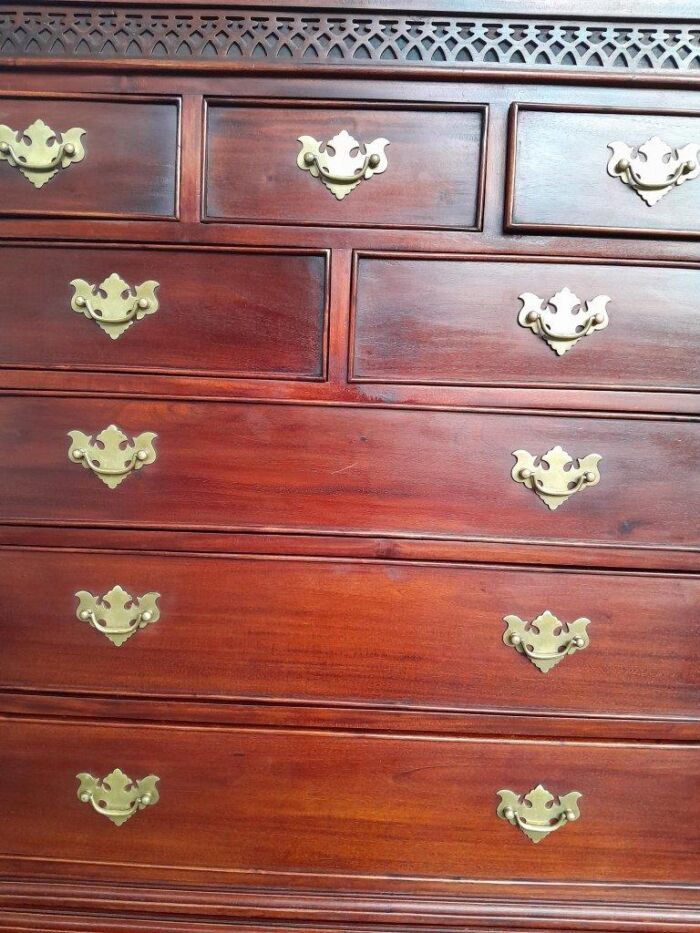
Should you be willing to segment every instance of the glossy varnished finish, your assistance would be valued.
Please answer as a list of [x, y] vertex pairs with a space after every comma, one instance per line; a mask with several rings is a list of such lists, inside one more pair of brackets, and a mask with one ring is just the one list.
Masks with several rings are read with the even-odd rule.
[[[260, 223], [476, 229], [480, 226], [483, 161], [483, 138], [486, 127], [486, 111], [483, 107], [407, 108], [363, 105], [343, 108], [322, 103], [315, 105], [244, 106], [210, 100], [208, 107], [205, 218]], [[361, 183], [339, 203], [320, 181], [297, 167], [298, 137], [307, 135], [325, 143], [344, 129], [362, 144], [381, 137], [390, 140], [386, 150], [388, 166], [385, 171]]]
[[[60, 248], [48, 243], [37, 246], [0, 246], [0, 278], [13, 303], [0, 309], [2, 339], [0, 366], [35, 369], [50, 368], [58, 369], [193, 374], [218, 374], [251, 377], [319, 379], [324, 373], [327, 308], [327, 261], [324, 253], [206, 249]], [[115, 272], [132, 287], [148, 280], [157, 280], [158, 312], [132, 324], [117, 340], [111, 340], [96, 324], [71, 310], [72, 280], [81, 278], [96, 286]]]
[[540, 107], [523, 103], [512, 106], [510, 114], [511, 147], [509, 168], [512, 184], [505, 223], [512, 229], [526, 229], [545, 233], [549, 230], [605, 234], [619, 233], [696, 238], [700, 235], [697, 218], [700, 207], [700, 185], [693, 179], [672, 190], [651, 208], [630, 188], [608, 174], [606, 167], [612, 154], [609, 144], [620, 140], [635, 148], [658, 136], [670, 147], [682, 147], [699, 139], [700, 121], [693, 111], [651, 111], [608, 108], [601, 112], [584, 107]]
[[[56, 874], [65, 876], [79, 868], [86, 877], [100, 878], [99, 865], [132, 861], [134, 850], [155, 879], [167, 880], [173, 870], [282, 871], [387, 875], [426, 878], [453, 877], [531, 879], [558, 881], [574, 875], [579, 882], [663, 882], [671, 871], [679, 884], [697, 879], [700, 821], [692, 811], [673, 823], [673, 832], [661, 831], [677, 802], [691, 799], [700, 776], [700, 752], [694, 747], [432, 739], [348, 734], [225, 730], [20, 722], [5, 721], [0, 728], [0, 785], [5, 806], [3, 854], [24, 858], [57, 859]], [[535, 847], [517, 830], [496, 818], [497, 790], [507, 786], [526, 791], [541, 781], [562, 793], [575, 789], [582, 793], [581, 818]], [[160, 802], [133, 817], [120, 831], [76, 797], [77, 772], [109, 773], [117, 764], [130, 775], [157, 774]], [[489, 838], [490, 845], [475, 846], [477, 838]], [[629, 801], [629, 787], [634, 784], [634, 802]]]
[[[695, 616], [700, 584], [696, 577], [546, 571], [511, 568], [314, 559], [212, 557], [184, 555], [5, 550], [0, 552], [0, 589], [13, 592], [13, 613], [1, 623], [0, 687], [13, 690], [186, 700], [213, 698], [233, 702], [300, 703], [393, 710], [494, 711], [565, 717], [697, 719], [700, 684], [695, 656]], [[589, 618], [590, 645], [545, 675], [503, 642], [504, 616], [514, 614], [531, 621], [547, 608], [568, 623], [582, 616]], [[132, 595], [158, 591], [161, 616], [158, 622], [134, 634], [120, 649], [75, 616], [77, 590], [105, 595], [117, 582]]]
[[55, 216], [91, 219], [127, 217], [140, 218], [172, 218], [177, 213], [179, 114], [177, 99], [151, 100], [135, 97], [109, 98], [55, 97], [49, 84], [37, 97], [0, 97], [0, 122], [21, 131], [39, 118], [58, 132], [76, 126], [86, 131], [82, 139], [86, 154], [82, 161], [62, 170], [38, 191], [10, 163], [0, 161], [0, 214], [16, 216]]
[[[606, 171], [609, 141], [638, 145], [656, 133], [674, 146], [697, 141], [696, 11], [687, 0], [640, 0], [634, 11], [555, 0], [533, 7], [438, 2], [429, 15], [417, 0], [294, 5], [169, 0], [98, 2], [0, 11], [0, 48], [11, 106], [32, 119], [86, 128], [86, 157], [38, 190], [0, 161], [1, 225], [0, 482], [0, 791], [0, 930], [40, 933], [271, 931], [578, 931], [692, 933], [700, 932], [696, 638], [698, 545], [697, 307], [697, 179], [676, 188], [652, 208]], [[71, 278], [101, 279], [113, 271], [130, 280], [157, 279], [160, 308], [114, 341], [68, 307]], [[388, 167], [339, 201], [296, 162], [301, 134], [326, 140], [343, 128], [362, 142], [385, 136]], [[523, 291], [548, 299], [566, 285], [583, 300], [607, 293], [610, 323], [560, 357], [516, 320]], [[67, 430], [99, 431], [113, 421], [132, 434], [154, 430], [157, 459], [112, 491], [67, 456]], [[600, 453], [601, 482], [552, 511], [510, 476], [514, 449], [543, 453], [557, 443], [575, 457]], [[535, 847], [494, 814], [501, 787], [525, 792], [536, 784], [582, 792], [581, 819]], [[590, 643], [544, 675], [503, 641], [503, 615], [532, 619], [547, 608], [565, 621], [588, 616]], [[75, 616], [77, 590], [103, 594], [117, 583], [135, 595], [157, 590], [162, 616], [117, 648]], [[77, 799], [75, 773], [106, 774], [117, 766], [136, 778], [158, 773], [162, 799], [119, 829]]]
[[[697, 390], [699, 375], [697, 351], [700, 329], [697, 296], [699, 269], [653, 265], [510, 261], [495, 259], [396, 255], [359, 255], [355, 269], [354, 337], [351, 349], [351, 377], [358, 382], [381, 382], [476, 385], [652, 389]], [[522, 293], [534, 293], [545, 303], [566, 287], [584, 303], [600, 295], [607, 295], [608, 327], [579, 340], [566, 354], [558, 357], [540, 337], [518, 323]]]
[[[700, 433], [695, 422], [576, 417], [369, 409], [330, 406], [159, 402], [36, 397], [5, 397], [0, 405], [0, 444], [4, 450], [5, 487], [0, 488], [0, 505], [3, 522], [92, 525], [107, 527], [311, 532], [440, 538], [583, 543], [697, 549], [700, 533], [691, 505], [700, 495], [697, 461], [700, 450]], [[113, 491], [68, 457], [70, 429], [96, 434], [113, 422], [130, 436], [155, 431], [157, 459]], [[572, 457], [600, 454], [601, 483], [577, 493], [552, 513], [529, 489], [510, 478], [516, 448], [542, 455], [559, 443]]]

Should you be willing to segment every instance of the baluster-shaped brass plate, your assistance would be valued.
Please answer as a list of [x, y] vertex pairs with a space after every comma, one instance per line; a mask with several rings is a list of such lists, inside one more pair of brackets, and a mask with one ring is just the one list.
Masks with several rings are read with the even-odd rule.
[[338, 200], [344, 199], [363, 179], [370, 179], [373, 175], [383, 173], [387, 167], [387, 159], [384, 149], [390, 143], [387, 139], [379, 138], [367, 143], [363, 146], [346, 131], [343, 130], [327, 142], [320, 142], [310, 136], [300, 136], [298, 140], [302, 147], [297, 158], [297, 166], [320, 180]]
[[160, 778], [155, 775], [150, 775], [138, 781], [134, 781], [118, 768], [102, 779], [96, 778], [87, 772], [76, 775], [79, 785], [77, 796], [82, 803], [90, 803], [96, 812], [106, 817], [117, 826], [121, 826], [137, 812], [158, 802], [159, 794], [156, 785]]
[[128, 329], [133, 322], [156, 312], [159, 305], [154, 291], [160, 284], [152, 279], [135, 286], [130, 286], [116, 273], [112, 273], [98, 285], [93, 285], [82, 279], [75, 279], [70, 283], [74, 290], [74, 294], [71, 300], [72, 309], [97, 323], [100, 328], [112, 339], [116, 339]]
[[130, 474], [155, 461], [157, 455], [152, 443], [157, 436], [154, 432], [144, 432], [131, 439], [113, 423], [93, 437], [78, 430], [68, 432], [71, 442], [67, 456], [71, 462], [80, 463], [84, 468], [89, 469], [111, 489], [116, 488]]
[[39, 119], [22, 131], [17, 131], [0, 123], [0, 161], [6, 161], [12, 166], [17, 168], [36, 188], [40, 188], [56, 175], [58, 171], [83, 160], [86, 152], [80, 138], [87, 132], [82, 128], [74, 127], [60, 133], [54, 130]]
[[588, 646], [589, 642], [587, 627], [590, 623], [589, 619], [581, 617], [570, 623], [562, 622], [548, 610], [528, 623], [513, 614], [503, 618], [507, 628], [503, 635], [503, 642], [525, 656], [536, 667], [545, 674], [569, 655]]
[[583, 303], [575, 294], [566, 287], [559, 291], [546, 302], [533, 293], [523, 293], [519, 297], [523, 304], [518, 316], [518, 323], [539, 336], [560, 356], [576, 345], [580, 339], [596, 331], [604, 329], [608, 326], [607, 302], [611, 299], [605, 295], [599, 295]]
[[75, 595], [78, 600], [76, 615], [79, 620], [87, 622], [97, 631], [103, 634], [116, 646], [121, 646], [138, 630], [158, 621], [160, 613], [157, 603], [160, 594], [156, 592], [149, 592], [139, 596], [132, 596], [118, 584], [102, 596], [94, 596], [87, 591], [78, 591]]
[[673, 188], [697, 177], [700, 172], [700, 144], [691, 143], [679, 148], [671, 147], [658, 137], [653, 137], [635, 148], [621, 141], [612, 142], [607, 146], [613, 153], [607, 165], [608, 174], [631, 188], [650, 206], [654, 205]]
[[497, 809], [497, 816], [518, 828], [536, 845], [549, 835], [568, 823], [576, 821], [580, 815], [578, 802], [583, 794], [573, 791], [563, 795], [555, 796], [540, 784], [524, 795], [506, 789], [496, 792], [500, 799]]
[[550, 510], [554, 510], [574, 494], [583, 489], [597, 485], [600, 480], [598, 465], [602, 457], [594, 452], [582, 458], [573, 458], [558, 445], [540, 456], [534, 456], [524, 449], [512, 452], [517, 461], [511, 473], [513, 479], [533, 490]]

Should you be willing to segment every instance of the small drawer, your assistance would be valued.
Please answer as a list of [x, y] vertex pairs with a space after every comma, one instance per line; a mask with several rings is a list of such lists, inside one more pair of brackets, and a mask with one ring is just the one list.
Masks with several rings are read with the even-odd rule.
[[511, 541], [696, 549], [700, 543], [700, 531], [692, 505], [700, 500], [700, 434], [696, 422], [688, 420], [387, 409], [303, 404], [144, 401], [123, 399], [17, 396], [0, 399], [0, 445], [3, 455], [0, 513], [4, 522], [92, 525], [107, 527], [277, 531]]
[[327, 264], [324, 252], [157, 247], [131, 248], [0, 245], [0, 279], [13, 304], [0, 307], [0, 367], [122, 372], [143, 372], [259, 378], [321, 379], [324, 373], [327, 306]]
[[[236, 222], [357, 226], [478, 229], [481, 224], [486, 107], [479, 106], [451, 107], [403, 107], [373, 104], [361, 108], [287, 102], [276, 106], [213, 100], [208, 104], [204, 219]], [[320, 151], [309, 140], [322, 144]], [[359, 174], [363, 180], [351, 182]]]
[[697, 662], [697, 607], [700, 602], [700, 577], [656, 574], [576, 572], [343, 560], [225, 557], [138, 553], [10, 550], [0, 550], [0, 589], [10, 610], [0, 616], [0, 688], [8, 690], [227, 701], [325, 704], [368, 707], [390, 711], [507, 712], [622, 719], [700, 719], [700, 666]]
[[581, 262], [503, 261], [472, 257], [443, 257], [377, 253], [361, 255], [356, 259], [353, 315], [352, 380], [359, 382], [377, 382], [493, 386], [650, 390], [697, 390], [700, 384], [697, 350], [700, 340], [700, 316], [696, 297], [700, 288], [700, 268]]
[[[135, 97], [99, 98], [46, 96], [42, 97], [0, 97], [0, 214], [14, 216], [46, 216], [95, 219], [173, 219], [177, 215], [179, 104], [175, 99]], [[20, 172], [19, 163], [32, 167], [26, 173]]]
[[655, 111], [595, 108], [522, 103], [512, 105], [510, 117], [509, 182], [506, 209], [506, 225], [509, 230], [540, 233], [567, 232], [608, 236], [612, 234], [697, 239], [700, 235], [700, 116], [691, 111]]
[[[195, 869], [199, 884], [207, 884], [207, 871], [323, 873], [381, 876], [429, 880], [434, 878], [592, 883], [697, 884], [700, 880], [700, 817], [694, 804], [700, 779], [700, 748], [687, 746], [434, 738], [248, 729], [0, 720], [0, 794], [4, 805], [1, 853], [31, 872], [30, 860], [49, 860], [57, 877], [104, 878], [105, 872], [129, 865], [129, 881], [182, 877], [182, 869]], [[540, 840], [536, 847], [516, 823], [516, 814]], [[107, 787], [95, 784], [110, 775]]]

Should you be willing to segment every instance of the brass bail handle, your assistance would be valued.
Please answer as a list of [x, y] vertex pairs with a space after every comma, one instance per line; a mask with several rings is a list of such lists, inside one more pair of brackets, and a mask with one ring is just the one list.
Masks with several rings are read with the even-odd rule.
[[138, 780], [133, 780], [118, 767], [103, 778], [97, 778], [85, 771], [75, 776], [79, 783], [77, 794], [79, 800], [83, 803], [90, 804], [94, 811], [110, 820], [115, 826], [121, 826], [138, 812], [156, 804], [159, 799], [159, 794], [156, 786], [160, 779], [154, 774]]
[[339, 184], [350, 184], [355, 182], [360, 178], [364, 176], [368, 167], [373, 169], [378, 167], [381, 160], [379, 155], [375, 153], [371, 154], [366, 154], [362, 166], [350, 174], [344, 175], [334, 174], [320, 163], [318, 155], [312, 152], [306, 152], [304, 155], [304, 163], [309, 166], [315, 165], [320, 173], [327, 181]]
[[499, 802], [496, 812], [497, 817], [518, 829], [532, 842], [537, 844], [566, 825], [577, 821], [580, 816], [579, 801], [582, 796], [581, 792], [575, 791], [560, 795], [553, 794], [540, 783], [523, 795], [508, 789], [498, 791]]
[[0, 123], [0, 161], [6, 161], [9, 165], [14, 167], [37, 188], [41, 188], [61, 170], [74, 163], [80, 162], [85, 156], [85, 149], [81, 137], [87, 132], [79, 127], [73, 127], [60, 133], [39, 119], [20, 132]]

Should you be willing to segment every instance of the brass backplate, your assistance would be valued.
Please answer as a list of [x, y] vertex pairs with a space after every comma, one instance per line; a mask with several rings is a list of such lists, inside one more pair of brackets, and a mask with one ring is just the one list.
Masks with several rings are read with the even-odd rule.
[[139, 596], [132, 596], [118, 584], [102, 596], [93, 596], [89, 591], [81, 590], [74, 594], [78, 600], [76, 615], [79, 620], [87, 622], [116, 646], [121, 646], [138, 630], [158, 621], [160, 613], [157, 603], [160, 594], [156, 592], [149, 592]]
[[547, 673], [567, 656], [585, 648], [590, 644], [587, 630], [590, 620], [582, 617], [570, 623], [563, 622], [547, 610], [531, 621], [525, 621], [515, 615], [509, 615], [503, 618], [507, 628], [503, 635], [503, 642], [525, 656], [540, 672]]
[[583, 338], [608, 326], [608, 315], [606, 306], [610, 299], [608, 295], [598, 295], [583, 303], [572, 291], [565, 287], [545, 301], [533, 293], [526, 292], [518, 296], [523, 304], [518, 316], [518, 323], [522, 326], [528, 328], [550, 346], [559, 357], [572, 348]]
[[112, 424], [94, 436], [78, 430], [68, 432], [71, 442], [67, 456], [71, 462], [80, 463], [86, 469], [90, 470], [111, 489], [115, 488], [127, 478], [130, 474], [155, 461], [156, 455], [153, 442], [157, 436], [154, 432], [144, 432], [130, 439], [118, 426]]
[[303, 135], [298, 138], [301, 148], [297, 158], [297, 164], [300, 169], [307, 171], [315, 178], [319, 178], [324, 185], [338, 200], [342, 200], [363, 181], [385, 171], [388, 163], [384, 148], [390, 143], [387, 139], [379, 138], [367, 143], [363, 146], [344, 129], [326, 142], [321, 142], [310, 136]]
[[561, 446], [555, 446], [541, 456], [536, 456], [523, 449], [512, 452], [516, 459], [516, 463], [511, 472], [513, 479], [534, 491], [550, 510], [555, 510], [577, 492], [600, 483], [598, 464], [602, 458], [599, 454], [592, 453], [580, 458], [572, 458]]
[[81, 140], [86, 131], [78, 126], [58, 133], [39, 119], [22, 131], [18, 131], [0, 123], [0, 161], [5, 161], [15, 168], [37, 188], [41, 188], [61, 170], [74, 163], [82, 161], [85, 156], [85, 150]]
[[612, 177], [616, 178], [636, 192], [648, 206], [652, 206], [674, 188], [698, 176], [700, 172], [700, 144], [692, 143], [676, 148], [669, 145], [658, 137], [652, 137], [640, 145], [631, 146], [621, 141], [612, 142], [608, 146], [612, 153], [607, 165], [608, 174]]
[[134, 781], [118, 768], [103, 778], [96, 778], [87, 772], [79, 773], [76, 777], [79, 783], [77, 795], [81, 802], [90, 804], [97, 813], [104, 816], [117, 826], [121, 826], [136, 813], [159, 802], [159, 795], [156, 785], [160, 779], [155, 775], [150, 775], [140, 780]]
[[154, 290], [160, 286], [157, 281], [149, 280], [135, 286], [131, 286], [115, 272], [98, 284], [92, 284], [82, 279], [75, 279], [70, 283], [74, 290], [71, 302], [72, 309], [93, 321], [112, 339], [116, 340], [136, 321], [156, 312], [159, 306]]
[[576, 821], [580, 816], [578, 801], [583, 795], [575, 790], [557, 797], [540, 784], [524, 795], [505, 789], [496, 792], [500, 800], [497, 809], [497, 816], [519, 829], [536, 845], [549, 835], [568, 823]]

